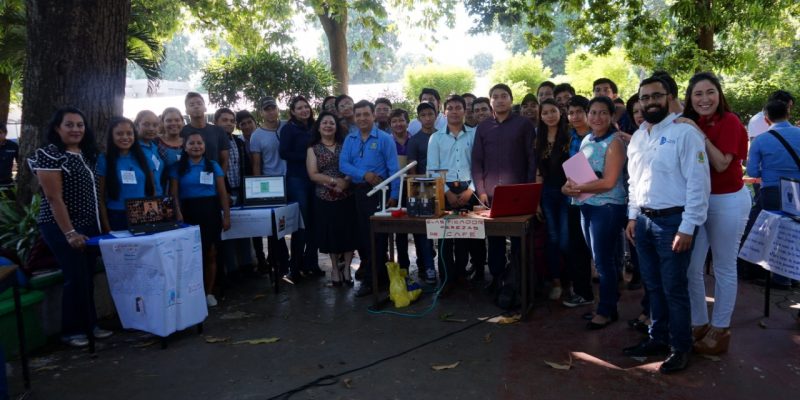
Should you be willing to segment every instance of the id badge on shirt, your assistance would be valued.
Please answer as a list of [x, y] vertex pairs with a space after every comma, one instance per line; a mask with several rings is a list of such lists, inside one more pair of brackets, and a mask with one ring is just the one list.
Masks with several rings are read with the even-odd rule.
[[135, 171], [129, 170], [122, 170], [121, 173], [121, 179], [123, 184], [127, 184], [136, 185], [137, 181]]
[[160, 170], [160, 165], [161, 161], [160, 161], [159, 157], [154, 154], [151, 157], [154, 167], [155, 170], [158, 171]]
[[212, 185], [213, 183], [213, 173], [209, 172], [202, 171], [200, 174], [200, 184], [207, 185]]

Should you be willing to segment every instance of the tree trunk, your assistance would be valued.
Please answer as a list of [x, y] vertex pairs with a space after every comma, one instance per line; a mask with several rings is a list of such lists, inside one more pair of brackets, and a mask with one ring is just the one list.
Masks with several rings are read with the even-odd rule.
[[0, 74], [0, 123], [7, 123], [10, 107], [10, 102], [11, 88], [12, 82], [10, 76], [6, 74]]
[[[700, 15], [708, 16], [706, 20], [701, 23], [698, 29], [697, 45], [698, 49], [706, 51], [708, 55], [714, 54], [714, 36], [715, 32], [714, 27], [711, 23], [711, 19], [710, 16], [712, 15], [711, 4], [710, 0], [697, 0], [696, 5], [702, 9]], [[700, 72], [707, 69], [709, 67], [698, 65], [695, 72]]]
[[[77, 107], [85, 113], [88, 125], [94, 130], [98, 143], [104, 143], [106, 127], [111, 116], [121, 115], [125, 85], [126, 59], [126, 35], [130, 12], [130, 0], [26, 0], [27, 22], [27, 55], [23, 93], [23, 118], [20, 139], [20, 158], [24, 159], [45, 143], [46, 126], [53, 112], [59, 108], [68, 105]], [[28, 202], [36, 187], [36, 183], [25, 162], [22, 162], [18, 181], [19, 197], [22, 202]]]
[[334, 88], [335, 94], [347, 94], [349, 82], [347, 41], [346, 37], [347, 25], [347, 9], [345, 5], [333, 15], [330, 11], [324, 14], [317, 14], [328, 40], [330, 57], [331, 69], [334, 76], [338, 82]]

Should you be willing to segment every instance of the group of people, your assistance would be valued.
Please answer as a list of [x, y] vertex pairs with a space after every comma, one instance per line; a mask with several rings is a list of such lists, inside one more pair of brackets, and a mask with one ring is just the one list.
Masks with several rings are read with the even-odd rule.
[[[348, 94], [324, 98], [317, 116], [310, 100], [298, 95], [288, 102], [288, 121], [281, 120], [278, 103], [270, 96], [259, 101], [258, 119], [248, 111], [216, 110], [213, 124], [207, 124], [205, 99], [197, 93], [188, 93], [184, 103], [189, 125], [178, 108], [140, 112], [133, 121], [119, 117], [110, 121], [104, 154], [98, 152], [93, 134], [80, 110], [68, 107], [58, 110], [49, 125], [46, 144], [29, 161], [39, 180], [44, 196], [39, 221], [41, 234], [62, 267], [65, 278], [63, 332], [66, 343], [85, 346], [88, 334], [100, 337], [111, 333], [95, 327], [91, 290], [92, 252], [84, 251], [88, 236], [126, 228], [125, 199], [169, 195], [176, 199], [178, 219], [201, 226], [205, 286], [208, 306], [216, 306], [218, 261], [251, 274], [277, 268], [288, 282], [324, 275], [318, 264], [318, 253], [329, 254], [332, 266], [328, 286], [355, 286], [350, 266], [356, 250], [362, 262], [354, 277], [361, 282], [354, 295], [363, 296], [372, 293], [370, 256], [374, 251], [380, 266], [386, 261], [389, 237], [379, 234], [371, 248], [369, 217], [379, 208], [380, 196], [366, 196], [372, 188], [412, 161], [417, 161], [409, 173], [435, 175], [444, 170], [446, 210], [471, 210], [475, 205], [491, 206], [497, 185], [538, 182], [544, 187], [537, 217], [546, 225], [548, 297], [570, 308], [597, 304], [594, 312], [586, 314], [588, 330], [602, 329], [617, 320], [623, 249], [627, 250], [645, 289], [642, 315], [628, 323], [647, 332], [647, 340], [624, 351], [631, 356], [668, 355], [660, 370], [667, 373], [685, 369], [691, 349], [714, 355], [727, 350], [736, 295], [738, 250], [751, 210], [751, 197], [743, 182], [743, 164], [746, 159], [748, 176], [763, 178], [756, 206], [776, 210], [776, 187], [780, 176], [800, 178], [800, 169], [787, 150], [800, 149], [800, 129], [787, 122], [795, 98], [780, 90], [770, 97], [762, 117], [771, 134], [757, 137], [748, 149], [748, 132], [727, 104], [719, 78], [707, 72], [693, 75], [682, 99], [675, 80], [663, 71], [642, 80], [636, 94], [623, 102], [614, 81], [604, 78], [595, 81], [592, 99], [577, 95], [571, 85], [545, 82], [515, 106], [512, 90], [505, 84], [494, 85], [486, 97], [452, 94], [443, 99], [435, 89], [422, 89], [413, 121], [407, 110], [395, 109], [388, 99], [354, 101]], [[283, 240], [269, 238], [266, 255], [262, 239], [220, 241], [220, 232], [230, 227], [230, 207], [241, 202], [244, 177], [250, 175], [285, 175], [288, 201], [298, 203], [306, 228], [292, 234], [290, 250]], [[423, 235], [414, 235], [419, 279], [429, 284], [445, 283], [445, 295], [459, 282], [486, 280], [487, 292], [495, 292], [509, 262], [506, 237], [490, 237], [486, 240], [447, 240], [437, 247]], [[569, 180], [561, 164], [581, 152], [598, 178], [585, 184]], [[713, 312], [708, 316], [703, 270], [710, 249], [715, 279]], [[395, 236], [399, 266], [409, 269], [408, 235]], [[388, 205], [395, 206], [402, 189], [396, 180], [390, 184]], [[598, 297], [592, 287], [592, 260], [599, 280]], [[522, 244], [512, 238], [510, 250], [513, 256]], [[380, 280], [387, 280], [385, 268], [376, 268]], [[258, 259], [250, 260], [251, 245]]]

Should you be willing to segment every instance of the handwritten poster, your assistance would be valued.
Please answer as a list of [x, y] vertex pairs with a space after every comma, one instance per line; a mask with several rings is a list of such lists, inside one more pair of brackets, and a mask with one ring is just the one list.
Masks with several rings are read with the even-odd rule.
[[763, 210], [759, 215], [751, 231], [745, 240], [738, 257], [759, 265], [769, 271], [800, 280], [800, 223], [779, 214]]
[[485, 239], [485, 230], [484, 219], [476, 218], [449, 218], [447, 219], [426, 219], [426, 226], [427, 238], [432, 239]]
[[201, 322], [208, 316], [203, 283], [202, 254], [199, 226], [190, 227], [142, 236], [101, 240], [99, 244], [112, 297], [124, 328], [141, 330], [163, 337]]

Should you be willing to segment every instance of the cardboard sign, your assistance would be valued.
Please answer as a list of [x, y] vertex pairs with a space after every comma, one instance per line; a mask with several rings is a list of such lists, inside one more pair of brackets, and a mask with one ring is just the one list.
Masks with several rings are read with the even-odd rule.
[[448, 218], [446, 219], [430, 219], [426, 220], [426, 224], [427, 238], [432, 239], [485, 239], [485, 230], [484, 219], [474, 218]]
[[779, 214], [767, 211], [761, 211], [742, 247], [738, 257], [759, 265], [765, 269], [795, 279], [800, 279], [800, 228], [800, 223]]

